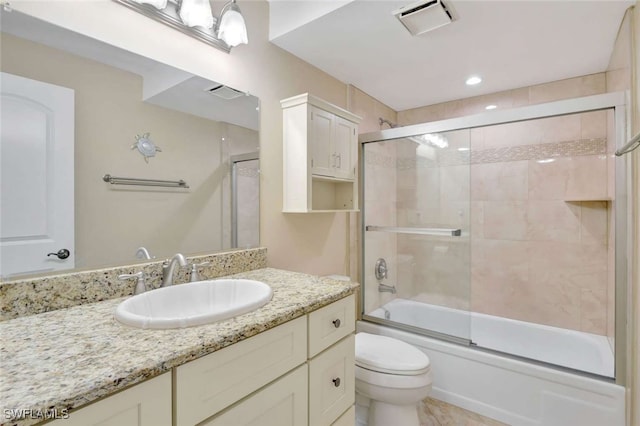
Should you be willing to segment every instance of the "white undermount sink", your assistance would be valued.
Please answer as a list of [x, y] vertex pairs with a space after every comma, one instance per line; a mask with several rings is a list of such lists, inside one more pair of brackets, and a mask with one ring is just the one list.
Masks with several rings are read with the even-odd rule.
[[132, 297], [119, 304], [115, 313], [115, 318], [120, 322], [130, 326], [147, 329], [165, 329], [180, 328], [206, 324], [231, 318], [258, 309], [270, 301], [273, 293], [271, 287], [264, 283], [258, 281], [242, 279], [217, 279], [176, 285], [149, 291]]

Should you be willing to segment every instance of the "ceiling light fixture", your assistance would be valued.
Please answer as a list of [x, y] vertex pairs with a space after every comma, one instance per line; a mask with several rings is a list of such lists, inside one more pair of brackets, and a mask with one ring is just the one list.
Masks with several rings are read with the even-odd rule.
[[189, 27], [195, 27], [212, 28], [214, 24], [214, 19], [212, 14], [210, 5], [208, 0], [182, 0], [179, 6], [179, 14], [180, 18], [185, 25]]
[[482, 79], [478, 76], [471, 76], [466, 80], [466, 84], [470, 86], [475, 85], [476, 85], [482, 82]]
[[248, 44], [248, 39], [246, 25], [240, 10], [236, 3], [236, 0], [232, 0], [224, 6], [222, 10], [217, 34], [218, 38], [222, 40], [230, 46], [235, 47], [240, 44]]
[[487, 110], [493, 110], [497, 108], [497, 106], [492, 104], [493, 105], [488, 105], [484, 108]]
[[230, 1], [223, 7], [220, 19], [213, 16], [209, 0], [112, 0], [150, 18], [160, 22], [212, 46], [229, 53], [232, 48], [248, 42], [246, 26], [244, 19], [235, 0]]

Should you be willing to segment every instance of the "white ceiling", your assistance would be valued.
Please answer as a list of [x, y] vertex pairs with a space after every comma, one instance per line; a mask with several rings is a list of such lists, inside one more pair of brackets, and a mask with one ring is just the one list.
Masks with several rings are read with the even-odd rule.
[[255, 96], [243, 96], [230, 100], [225, 100], [211, 94], [207, 90], [220, 84], [169, 66], [50, 24], [18, 12], [1, 13], [1, 28], [4, 32], [97, 61], [140, 76], [143, 80], [143, 92], [141, 100], [160, 106], [204, 118], [232, 124], [259, 131], [259, 115], [258, 111], [259, 101]]
[[[411, 0], [355, 0], [350, 2], [334, 0], [271, 0], [270, 31], [272, 42], [344, 82], [354, 85], [397, 111], [468, 97], [605, 71], [609, 62], [617, 32], [626, 9], [634, 4], [634, 0], [569, 1], [480, 1], [445, 0], [445, 4], [452, 6], [458, 18], [454, 23], [414, 38], [391, 13], [395, 9], [416, 2]], [[471, 87], [465, 85], [466, 78], [474, 73], [484, 78], [480, 85]]]

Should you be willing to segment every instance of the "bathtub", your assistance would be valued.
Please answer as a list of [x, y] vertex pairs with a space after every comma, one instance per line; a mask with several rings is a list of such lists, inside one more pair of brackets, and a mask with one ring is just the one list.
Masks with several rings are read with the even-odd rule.
[[498, 351], [535, 360], [566, 367], [610, 378], [614, 378], [614, 355], [607, 337], [593, 334], [493, 316], [484, 314], [459, 310], [402, 299], [395, 299], [369, 314], [373, 316], [441, 333], [469, 339], [479, 347]]
[[[432, 396], [436, 398], [512, 425], [561, 426], [623, 426], [625, 422], [625, 389], [609, 380], [589, 377], [475, 348], [456, 344], [365, 321], [359, 321], [357, 330], [397, 338], [418, 347], [430, 357], [434, 382]], [[403, 299], [395, 299], [368, 315], [430, 330], [471, 339], [479, 347], [585, 371], [602, 376], [612, 377], [614, 365], [613, 355], [606, 337], [436, 306]]]

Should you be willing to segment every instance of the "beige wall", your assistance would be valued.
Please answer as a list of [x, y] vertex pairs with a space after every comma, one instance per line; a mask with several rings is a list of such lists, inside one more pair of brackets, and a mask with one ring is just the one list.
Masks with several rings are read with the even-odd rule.
[[[75, 91], [75, 204], [76, 268], [94, 267], [133, 261], [137, 247], [146, 246], [154, 256], [167, 257], [176, 252], [190, 253], [220, 250], [229, 226], [223, 232], [223, 213], [228, 204], [223, 202], [223, 181], [228, 178], [227, 156], [221, 144], [222, 139], [239, 139], [234, 148], [242, 142], [246, 150], [257, 150], [257, 131], [201, 118], [142, 102], [142, 80], [140, 76], [42, 45], [5, 34], [2, 38], [2, 71], [70, 88]], [[104, 173], [120, 176], [170, 180], [183, 179], [191, 186], [189, 190], [154, 189], [134, 187], [114, 187], [101, 180]], [[151, 139], [163, 150], [147, 163], [137, 151], [130, 149], [136, 135], [151, 132]]]
[[[640, 195], [640, 150], [637, 150], [625, 157], [631, 174], [631, 186], [628, 190], [632, 213], [629, 233], [632, 237], [632, 249], [630, 260], [632, 271], [629, 287], [630, 327], [629, 355], [627, 376], [629, 393], [628, 400], [629, 425], [640, 426], [640, 369], [639, 365], [640, 349], [640, 284], [639, 280], [640, 258]], [[631, 130], [633, 136], [640, 131], [640, 97], [638, 91], [640, 87], [640, 57], [638, 50], [640, 43], [640, 6], [637, 2], [635, 6], [628, 10], [621, 25], [607, 71], [607, 87], [608, 91], [627, 90], [631, 93]]]
[[[631, 193], [635, 194], [633, 213], [632, 219], [634, 223], [632, 260], [633, 268], [632, 285], [632, 311], [631, 315], [632, 321], [631, 332], [633, 336], [631, 340], [632, 353], [630, 374], [631, 378], [630, 394], [631, 408], [631, 425], [640, 426], [640, 194], [640, 156], [640, 150], [636, 149], [630, 160], [632, 167], [632, 183]], [[640, 9], [640, 2], [636, 2], [633, 12], [631, 46], [632, 62], [632, 84], [631, 88], [633, 108], [633, 120], [632, 127], [634, 135], [640, 132]]]

